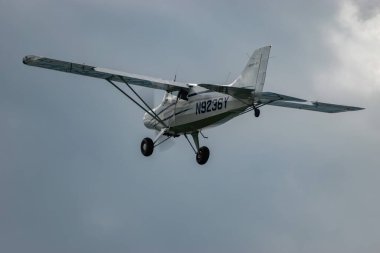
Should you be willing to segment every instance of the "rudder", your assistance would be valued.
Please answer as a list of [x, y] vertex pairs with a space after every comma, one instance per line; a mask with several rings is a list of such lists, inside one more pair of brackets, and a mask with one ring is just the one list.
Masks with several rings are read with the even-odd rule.
[[247, 64], [242, 72], [230, 85], [231, 86], [246, 88], [255, 89], [255, 92], [262, 92], [265, 81], [266, 73], [269, 57], [271, 46], [265, 46], [254, 51]]

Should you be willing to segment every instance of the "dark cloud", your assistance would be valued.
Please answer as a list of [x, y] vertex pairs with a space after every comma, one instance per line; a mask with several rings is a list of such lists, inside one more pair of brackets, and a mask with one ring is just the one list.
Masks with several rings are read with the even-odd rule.
[[358, 6], [358, 13], [360, 18], [365, 21], [366, 20], [373, 18], [375, 16], [380, 14], [380, 1], [374, 0], [376, 1], [366, 0], [356, 0], [351, 2]]
[[[344, 2], [320, 1], [316, 2], [292, 1], [281, 3], [262, 1], [239, 1], [233, 4], [219, 1], [108, 1], [18, 1], [0, 2], [0, 118], [0, 251], [5, 252], [341, 252], [378, 252], [379, 205], [377, 200], [379, 168], [377, 149], [379, 141], [377, 113], [379, 107], [377, 92], [368, 92], [368, 85], [354, 89], [352, 85], [367, 75], [366, 82], [377, 77], [361, 57], [359, 66], [347, 63], [360, 56], [370, 55], [365, 48], [376, 44], [377, 39], [361, 39], [359, 29], [347, 30], [347, 24], [357, 25], [356, 20], [347, 16], [348, 23], [340, 23]], [[142, 112], [102, 81], [24, 66], [20, 61], [25, 54], [37, 54], [171, 79], [177, 71], [179, 80], [224, 83], [229, 71], [232, 78], [239, 73], [253, 49], [266, 44], [274, 44], [265, 89], [296, 96], [368, 107], [365, 111], [335, 115], [329, 115], [278, 108], [264, 107], [262, 117], [257, 119], [247, 114], [218, 128], [205, 130], [210, 139], [201, 141], [212, 149], [210, 160], [206, 167], [197, 167], [192, 151], [183, 138], [177, 139], [172, 149], [156, 153], [150, 158], [142, 157], [139, 150], [140, 139], [154, 134], [145, 129], [141, 121]], [[348, 44], [341, 47], [327, 39], [332, 35]], [[372, 6], [370, 2], [363, 2], [361, 8]], [[377, 57], [369, 57], [376, 67]], [[369, 34], [373, 29], [365, 28], [364, 32]]]

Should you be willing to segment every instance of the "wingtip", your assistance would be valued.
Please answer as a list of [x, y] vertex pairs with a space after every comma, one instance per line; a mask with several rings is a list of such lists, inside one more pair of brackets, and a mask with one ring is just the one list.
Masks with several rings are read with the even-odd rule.
[[29, 62], [31, 62], [40, 58], [40, 57], [33, 55], [28, 55], [24, 57], [23, 56], [22, 62], [27, 65], [31, 63]]
[[29, 56], [25, 56], [25, 58], [24, 56], [22, 60], [23, 64], [27, 64]]
[[346, 107], [344, 111], [358, 111], [363, 110], [366, 108], [356, 107]]

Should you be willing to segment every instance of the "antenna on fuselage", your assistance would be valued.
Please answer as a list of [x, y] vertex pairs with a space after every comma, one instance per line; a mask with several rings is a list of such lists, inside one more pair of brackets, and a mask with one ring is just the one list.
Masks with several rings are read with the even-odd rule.
[[175, 72], [175, 73], [174, 77], [173, 82], [176, 82], [177, 78], [178, 71], [179, 67], [179, 65], [177, 65]]

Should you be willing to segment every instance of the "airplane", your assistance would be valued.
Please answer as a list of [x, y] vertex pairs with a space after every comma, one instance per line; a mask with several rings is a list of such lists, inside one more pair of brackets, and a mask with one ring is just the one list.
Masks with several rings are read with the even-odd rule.
[[[334, 113], [361, 110], [365, 108], [309, 101], [281, 94], [263, 91], [271, 46], [266, 46], [255, 50], [241, 73], [232, 83], [225, 85], [202, 83], [188, 83], [165, 80], [103, 68], [31, 55], [23, 57], [23, 63], [27, 65], [75, 74], [104, 79], [144, 111], [143, 122], [148, 129], [156, 130], [156, 135], [154, 139], [147, 137], [143, 139], [140, 146], [141, 152], [144, 156], [151, 156], [155, 148], [170, 138], [184, 136], [195, 153], [197, 163], [202, 165], [207, 163], [211, 151], [205, 146], [200, 147], [199, 134], [206, 139], [202, 132], [205, 128], [218, 126], [242, 114], [253, 111], [255, 117], [260, 117], [260, 107], [267, 105], [314, 111], [326, 113]], [[136, 92], [132, 85], [147, 87], [166, 91], [162, 101], [159, 105], [153, 108]], [[114, 82], [122, 83], [126, 85], [133, 97]], [[188, 135], [192, 135], [193, 145], [189, 139]]]

